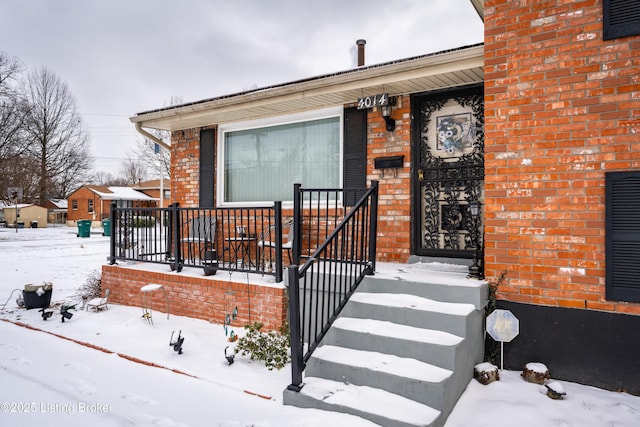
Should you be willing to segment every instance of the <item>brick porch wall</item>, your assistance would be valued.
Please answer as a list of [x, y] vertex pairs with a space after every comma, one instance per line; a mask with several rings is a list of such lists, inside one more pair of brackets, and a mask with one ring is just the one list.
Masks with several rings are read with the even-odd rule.
[[[165, 290], [169, 301], [170, 314], [200, 319], [223, 325], [226, 315], [231, 313], [234, 307], [238, 306], [238, 317], [233, 326], [242, 327], [246, 324], [257, 321], [264, 323], [264, 331], [277, 330], [287, 320], [287, 303], [286, 288], [278, 286], [270, 286], [233, 282], [217, 279], [222, 273], [216, 275], [198, 277], [170, 272], [155, 272], [115, 265], [102, 265], [102, 288], [111, 290], [109, 302], [131, 306], [143, 306], [141, 287], [150, 284], [161, 284]], [[162, 291], [149, 292], [152, 302], [152, 309], [155, 315], [166, 312], [166, 304]]]
[[602, 41], [602, 0], [590, 0], [578, 2], [485, 0], [485, 153], [486, 191], [485, 208], [486, 276], [493, 280], [506, 271], [506, 282], [499, 290], [499, 298], [515, 302], [640, 314], [640, 305], [605, 300], [605, 171], [639, 169], [640, 162], [640, 36]]

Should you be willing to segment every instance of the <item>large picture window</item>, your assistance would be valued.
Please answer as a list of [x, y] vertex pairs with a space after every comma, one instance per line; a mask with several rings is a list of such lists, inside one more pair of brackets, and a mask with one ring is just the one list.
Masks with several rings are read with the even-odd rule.
[[221, 127], [219, 150], [219, 194], [223, 195], [224, 203], [291, 201], [293, 193], [293, 183], [299, 183], [308, 188], [339, 188], [341, 184], [342, 156], [341, 146], [342, 134], [341, 130], [342, 110], [332, 109], [291, 118], [285, 123], [271, 123], [235, 124], [231, 127]]

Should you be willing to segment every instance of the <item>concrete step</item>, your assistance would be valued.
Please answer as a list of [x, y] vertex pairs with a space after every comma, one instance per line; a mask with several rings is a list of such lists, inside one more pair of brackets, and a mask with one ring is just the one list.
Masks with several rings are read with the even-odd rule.
[[365, 292], [401, 293], [410, 294], [444, 302], [452, 302], [473, 304], [477, 309], [483, 309], [487, 302], [488, 292], [487, 282], [468, 278], [468, 266], [431, 262], [420, 262], [409, 264], [400, 264], [378, 263], [375, 276], [366, 277], [358, 289]]
[[410, 326], [384, 321], [370, 319], [341, 317], [336, 320], [323, 341], [323, 344], [388, 354], [394, 354], [404, 357], [411, 358], [446, 369], [453, 370], [456, 366], [456, 349], [464, 342], [462, 337], [446, 332]]
[[[307, 363], [303, 388], [300, 392], [284, 391], [284, 400], [286, 404], [345, 412], [363, 417], [384, 426], [417, 426], [442, 427], [452, 409], [472, 377], [474, 365], [483, 359], [483, 318], [487, 297], [487, 283], [467, 279], [464, 267], [418, 263], [377, 269], [375, 276], [366, 278], [352, 296]], [[314, 305], [308, 302], [307, 314]], [[312, 301], [315, 295], [309, 295], [307, 301]]]
[[436, 409], [441, 409], [443, 402], [443, 397], [449, 394], [448, 390], [453, 372], [415, 359], [389, 354], [325, 345], [317, 349], [308, 363], [305, 371], [308, 376], [328, 379], [340, 382], [381, 389], [430, 406]]
[[306, 377], [304, 386], [300, 392], [293, 392], [286, 390], [284, 394], [284, 403], [301, 407], [322, 409], [351, 414], [367, 419], [382, 426], [393, 427], [429, 427], [438, 425], [441, 415], [440, 411], [428, 406], [387, 391], [366, 386], [360, 386], [327, 379], [312, 377]]
[[399, 324], [444, 331], [460, 336], [466, 336], [469, 325], [469, 320], [476, 310], [473, 304], [444, 302], [408, 294], [358, 292], [354, 293], [349, 302], [345, 307], [341, 315], [349, 317], [384, 320]]

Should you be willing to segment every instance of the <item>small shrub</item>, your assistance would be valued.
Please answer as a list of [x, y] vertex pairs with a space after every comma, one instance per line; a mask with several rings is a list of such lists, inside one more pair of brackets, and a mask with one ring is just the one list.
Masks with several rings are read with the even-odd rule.
[[279, 332], [273, 331], [266, 333], [261, 331], [264, 323], [255, 322], [251, 325], [244, 325], [247, 331], [246, 335], [238, 340], [235, 349], [235, 353], [241, 353], [242, 356], [250, 355], [251, 360], [263, 361], [269, 370], [280, 369], [290, 362], [290, 338], [287, 324], [283, 325]]
[[101, 273], [97, 270], [93, 270], [89, 275], [83, 285], [77, 289], [78, 294], [81, 298], [86, 300], [97, 297], [101, 296]]
[[155, 225], [155, 218], [148, 216], [135, 216], [133, 219], [132, 226], [141, 228], [146, 227], [154, 227]]

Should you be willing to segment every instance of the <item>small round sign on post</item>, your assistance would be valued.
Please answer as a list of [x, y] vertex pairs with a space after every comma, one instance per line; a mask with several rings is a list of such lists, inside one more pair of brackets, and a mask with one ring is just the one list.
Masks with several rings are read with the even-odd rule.
[[519, 333], [519, 320], [508, 310], [495, 309], [486, 319], [486, 330], [493, 339], [500, 342], [501, 348], [501, 369], [503, 369], [503, 346], [504, 342], [511, 342]]

